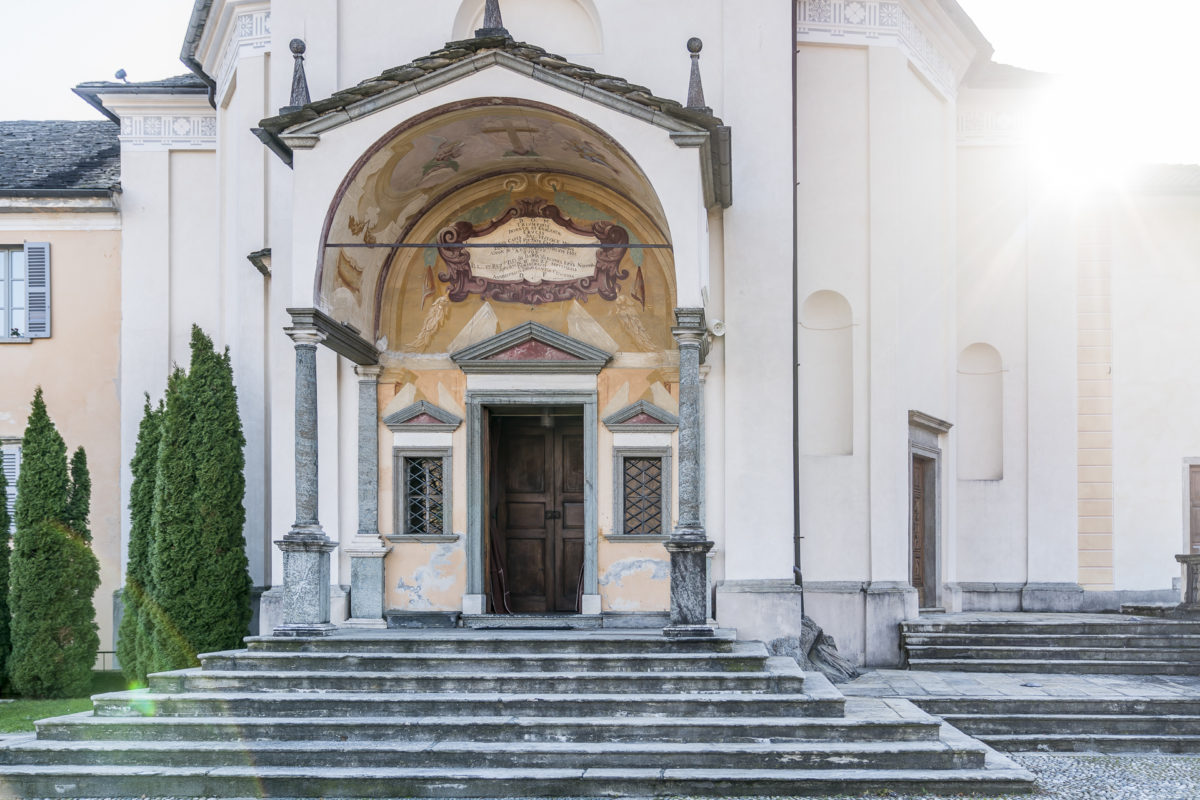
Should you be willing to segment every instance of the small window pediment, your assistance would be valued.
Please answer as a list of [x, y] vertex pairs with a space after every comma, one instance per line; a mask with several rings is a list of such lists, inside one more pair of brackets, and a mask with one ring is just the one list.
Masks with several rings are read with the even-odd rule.
[[660, 407], [644, 400], [638, 400], [602, 420], [608, 429], [614, 431], [639, 432], [670, 432], [678, 429], [678, 418]]
[[461, 418], [445, 410], [426, 401], [419, 401], [384, 418], [383, 422], [391, 431], [452, 432], [462, 424]]
[[489, 372], [574, 373], [596, 374], [613, 358], [612, 354], [535, 322], [527, 322], [451, 354], [450, 358], [466, 373], [485, 373]]

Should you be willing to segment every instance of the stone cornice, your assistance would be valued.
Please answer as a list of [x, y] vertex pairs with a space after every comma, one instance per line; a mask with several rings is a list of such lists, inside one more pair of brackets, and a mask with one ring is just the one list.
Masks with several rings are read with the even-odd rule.
[[938, 0], [798, 0], [796, 43], [812, 42], [832, 44], [898, 47], [921, 75], [946, 98], [953, 99], [964, 75], [976, 58], [989, 56], [992, 49], [973, 26], [966, 32]]
[[198, 94], [184, 94], [176, 95], [159, 93], [145, 94], [119, 92], [98, 94], [105, 107], [110, 109], [120, 118], [121, 130], [119, 138], [123, 149], [154, 150], [212, 150], [216, 148], [217, 138], [216, 111], [208, 105], [206, 97]]
[[370, 365], [377, 364], [379, 360], [379, 351], [360, 336], [357, 330], [338, 322], [328, 315], [315, 308], [287, 308], [292, 321], [292, 328], [286, 329], [291, 336], [291, 331], [310, 330], [320, 333], [324, 338], [323, 343], [332, 350], [357, 365]]

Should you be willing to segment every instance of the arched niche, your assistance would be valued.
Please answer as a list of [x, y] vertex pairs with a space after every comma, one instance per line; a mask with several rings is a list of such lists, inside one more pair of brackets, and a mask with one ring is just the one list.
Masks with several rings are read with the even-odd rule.
[[[505, 26], [517, 40], [533, 40], [555, 52], [567, 55], [595, 54], [603, 52], [603, 38], [600, 17], [593, 0], [503, 0], [502, 11]], [[456, 15], [452, 35], [455, 40], [470, 38], [483, 24], [485, 0], [463, 0]]]
[[[670, 333], [676, 290], [669, 230], [657, 195], [632, 157], [602, 130], [557, 108], [514, 98], [482, 98], [439, 107], [399, 125], [368, 149], [346, 176], [327, 214], [315, 291], [318, 305], [340, 321], [358, 329], [384, 351], [384, 364], [410, 357], [445, 354], [516, 324], [532, 320], [613, 352], [662, 353], [675, 350]], [[501, 301], [478, 294], [450, 297], [453, 280], [444, 252], [433, 246], [446, 229], [462, 223], [485, 227], [522, 202], [555, 206], [560, 217], [589, 232], [596, 224], [620, 225], [630, 244], [617, 266], [616, 290], [605, 297], [590, 293], [554, 302]]]
[[822, 290], [813, 293], [806, 298], [800, 309], [799, 362], [799, 429], [801, 452], [807, 455], [850, 455], [853, 451], [853, 336], [851, 307], [845, 297], [834, 291]]
[[963, 349], [958, 357], [957, 382], [958, 393], [957, 456], [958, 477], [962, 480], [998, 480], [1003, 478], [1003, 366], [1001, 356], [997, 349], [987, 343], [974, 343]]

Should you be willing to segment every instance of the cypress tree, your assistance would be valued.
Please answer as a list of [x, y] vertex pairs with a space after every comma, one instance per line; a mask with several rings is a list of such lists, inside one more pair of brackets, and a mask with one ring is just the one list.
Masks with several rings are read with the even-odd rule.
[[157, 459], [151, 536], [149, 544], [149, 581], [147, 589], [148, 602], [143, 606], [150, 616], [148, 651], [144, 660], [139, 658], [140, 666], [147, 672], [175, 669], [195, 665], [194, 654], [180, 626], [190, 615], [195, 575], [193, 567], [200, 554], [193, 536], [195, 517], [193, 503], [195, 491], [195, 473], [190, 446], [193, 416], [187, 376], [177, 367], [169, 379], [163, 412]]
[[69, 482], [66, 502], [65, 521], [70, 529], [76, 532], [87, 542], [91, 542], [92, 538], [89, 522], [90, 512], [91, 481], [87, 463], [86, 453], [83, 447], [78, 447], [71, 457], [69, 472]]
[[130, 492], [131, 523], [126, 576], [122, 593], [123, 611], [117, 644], [117, 656], [126, 679], [132, 682], [145, 684], [147, 671], [144, 659], [149, 647], [151, 616], [146, 606], [149, 577], [149, 553], [154, 501], [154, 492], [163, 408], [161, 400], [156, 408], [152, 407], [147, 393], [131, 468], [133, 477]]
[[244, 438], [238, 412], [236, 392], [228, 349], [221, 353], [215, 352], [211, 341], [197, 325], [192, 328], [192, 365], [186, 391], [190, 394], [194, 427], [188, 443], [196, 478], [193, 506], [197, 560], [190, 593], [189, 618], [186, 626], [193, 653], [238, 648], [250, 622], [250, 582], [244, 535]]
[[11, 557], [9, 597], [12, 649], [8, 667], [12, 686], [21, 695], [36, 697], [79, 696], [87, 691], [99, 643], [92, 598], [98, 582], [99, 565], [82, 535], [70, 528], [69, 520], [86, 527], [90, 495], [85, 456], [78, 456], [79, 471], [74, 481], [68, 478], [65, 444], [49, 418], [40, 388], [36, 391], [22, 445], [22, 469], [18, 478], [16, 509], [17, 526]]
[[11, 523], [7, 501], [7, 479], [2, 469], [0, 469], [0, 685], [7, 683], [6, 666], [11, 652], [10, 625], [11, 620], [8, 603], [10, 548], [9, 534]]

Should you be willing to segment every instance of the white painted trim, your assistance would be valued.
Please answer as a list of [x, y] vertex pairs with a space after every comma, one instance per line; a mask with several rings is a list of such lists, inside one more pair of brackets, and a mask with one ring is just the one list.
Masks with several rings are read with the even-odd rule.
[[672, 448], [673, 434], [662, 432], [613, 432], [612, 437], [612, 448]]
[[394, 448], [406, 449], [419, 448], [452, 448], [453, 432], [404, 431], [394, 432], [392, 440]]
[[41, 212], [0, 213], [0, 232], [26, 232], [31, 235], [40, 236], [43, 232], [56, 231], [118, 231], [123, 227], [119, 212], [111, 211], [107, 213], [87, 212], [81, 213]]
[[122, 149], [151, 150], [212, 150], [216, 148], [217, 138], [216, 112], [208, 104], [206, 96], [194, 94], [183, 95], [141, 94], [121, 93], [99, 94], [100, 101], [121, 119], [120, 141]]
[[593, 392], [597, 391], [597, 376], [588, 374], [544, 374], [516, 373], [467, 374], [467, 392], [524, 391], [535, 393], [546, 390], [559, 391], [582, 391]]

